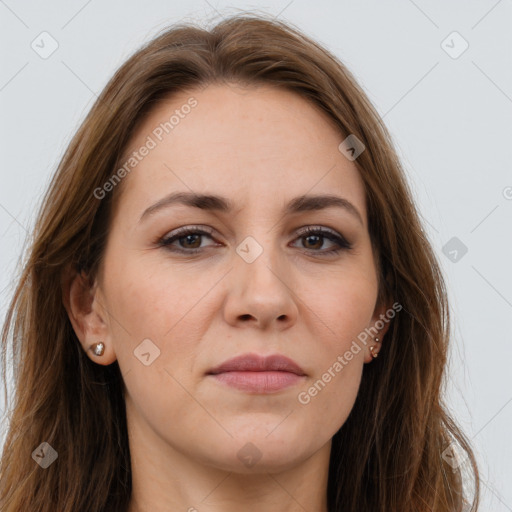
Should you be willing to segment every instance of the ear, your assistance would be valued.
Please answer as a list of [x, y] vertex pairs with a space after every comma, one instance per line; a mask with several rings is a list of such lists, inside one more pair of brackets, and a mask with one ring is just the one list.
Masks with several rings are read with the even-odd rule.
[[390, 326], [392, 320], [396, 314], [396, 311], [391, 303], [383, 301], [381, 304], [377, 304], [369, 328], [372, 328], [370, 332], [374, 333], [376, 328], [379, 333], [371, 335], [366, 344], [365, 351], [364, 362], [367, 363], [371, 362], [374, 358], [369, 348], [373, 347], [373, 353], [378, 354], [383, 346], [383, 339]]
[[[90, 359], [99, 364], [108, 365], [116, 360], [107, 314], [99, 287], [96, 280], [92, 281], [84, 272], [78, 272], [67, 269], [63, 277], [62, 285], [63, 303], [73, 328], [84, 350]], [[93, 344], [101, 342], [105, 345], [104, 352], [101, 356], [95, 355], [92, 349]]]

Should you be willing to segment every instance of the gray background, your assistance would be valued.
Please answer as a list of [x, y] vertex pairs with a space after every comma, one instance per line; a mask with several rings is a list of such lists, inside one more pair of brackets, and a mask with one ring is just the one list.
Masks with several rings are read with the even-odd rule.
[[[151, 0], [140, 2], [85, 0], [48, 2], [0, 0], [0, 156], [1, 160], [0, 201], [0, 315], [3, 320], [26, 237], [34, 221], [37, 206], [64, 149], [95, 98], [116, 69], [134, 50], [165, 26], [183, 20], [210, 22], [242, 9], [260, 10], [290, 21], [333, 51], [354, 73], [390, 129], [406, 170], [422, 217], [445, 274], [451, 301], [453, 339], [446, 402], [474, 445], [480, 464], [484, 511], [512, 511], [512, 477], [510, 429], [512, 422], [512, 389], [511, 382], [512, 346], [509, 325], [512, 318], [512, 222], [512, 5], [510, 0], [433, 2], [407, 0], [350, 2], [291, 0], [253, 3], [194, 0], [184, 5], [175, 1]], [[50, 49], [50, 37], [39, 35], [46, 30], [58, 44], [57, 50], [44, 60], [30, 45]], [[466, 40], [468, 47], [460, 56]]]

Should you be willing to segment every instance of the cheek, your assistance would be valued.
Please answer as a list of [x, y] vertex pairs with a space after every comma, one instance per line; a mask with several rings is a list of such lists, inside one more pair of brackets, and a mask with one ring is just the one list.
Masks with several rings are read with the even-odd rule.
[[304, 294], [307, 314], [312, 327], [310, 331], [317, 333], [315, 349], [311, 354], [315, 370], [307, 386], [301, 389], [302, 394], [298, 396], [298, 403], [307, 410], [315, 424], [321, 424], [332, 429], [333, 434], [345, 421], [353, 407], [360, 385], [364, 360], [364, 346], [357, 337], [369, 327], [374, 310], [377, 293], [376, 275], [371, 266], [358, 264], [348, 265], [327, 279], [317, 280], [314, 287], [308, 285]]
[[314, 287], [308, 285], [304, 298], [305, 303], [317, 317], [322, 331], [326, 333], [326, 339], [330, 339], [331, 349], [344, 352], [355, 338], [369, 326], [375, 308], [378, 289], [375, 273], [371, 267], [359, 265], [351, 265], [333, 275], [316, 282]]
[[145, 264], [143, 258], [121, 261], [111, 268], [105, 287], [108, 292], [109, 304], [113, 304], [113, 310], [118, 321], [129, 332], [134, 341], [148, 337], [164, 342], [178, 326], [177, 325], [190, 309], [207, 291], [207, 279], [200, 279], [193, 281], [182, 272], [164, 265], [150, 264]]
[[[178, 267], [172, 269], [166, 261], [149, 264], [142, 258], [132, 257], [123, 259], [110, 258], [116, 264], [111, 266], [105, 284], [108, 299], [114, 348], [122, 373], [127, 377], [127, 388], [131, 380], [137, 389], [133, 389], [141, 401], [145, 401], [144, 392], [152, 401], [155, 388], [166, 389], [172, 393], [183, 393], [177, 382], [188, 385], [197, 365], [199, 343], [207, 329], [209, 316], [217, 305], [212, 305], [213, 289], [220, 277], [202, 272], [180, 271]], [[143, 364], [144, 358], [148, 363], [148, 367]]]
[[130, 261], [117, 260], [115, 265], [111, 265], [105, 283], [112, 336], [117, 358], [129, 397], [143, 415], [156, 425], [172, 425], [172, 419], [181, 414], [189, 413], [193, 403], [186, 391], [188, 387], [194, 361], [199, 327], [191, 309], [207, 291], [190, 285], [190, 280], [183, 277], [181, 273], [153, 265], [142, 264], [134, 258]]

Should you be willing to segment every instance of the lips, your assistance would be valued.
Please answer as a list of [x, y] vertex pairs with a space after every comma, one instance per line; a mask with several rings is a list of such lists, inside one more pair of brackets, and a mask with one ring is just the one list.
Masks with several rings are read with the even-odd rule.
[[306, 374], [298, 364], [289, 358], [278, 354], [267, 356], [261, 356], [257, 354], [244, 354], [227, 361], [207, 372], [207, 376], [222, 385], [250, 394], [265, 394], [281, 392], [287, 388], [298, 385], [304, 381]]
[[207, 374], [212, 375], [216, 375], [229, 372], [286, 372], [295, 374], [299, 376], [304, 376], [306, 375], [302, 368], [293, 360], [283, 355], [277, 354], [266, 356], [262, 356], [255, 354], [244, 354], [231, 359], [208, 371]]

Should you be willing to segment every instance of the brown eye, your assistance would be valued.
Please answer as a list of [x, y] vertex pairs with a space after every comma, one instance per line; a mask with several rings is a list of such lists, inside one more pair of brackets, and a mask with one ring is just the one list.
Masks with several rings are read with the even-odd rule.
[[[201, 247], [202, 238], [205, 237], [212, 238], [212, 234], [204, 230], [192, 227], [185, 227], [177, 230], [159, 240], [158, 245], [174, 252], [189, 253], [195, 253], [200, 251], [204, 247]], [[174, 242], [178, 242], [178, 247]]]
[[[301, 239], [303, 248], [318, 254], [323, 255], [337, 254], [342, 250], [350, 250], [352, 246], [345, 238], [333, 231], [322, 228], [316, 228], [308, 227], [299, 233], [299, 239]], [[335, 244], [335, 248], [321, 251], [321, 249], [326, 239]]]
[[310, 246], [305, 248], [312, 249], [320, 249], [323, 244], [323, 239], [322, 235], [308, 235], [302, 239], [307, 241], [307, 244], [310, 244]]
[[185, 248], [199, 248], [201, 244], [201, 238], [202, 234], [188, 234], [190, 235], [185, 235], [176, 239], [181, 243], [179, 244], [184, 244]]

